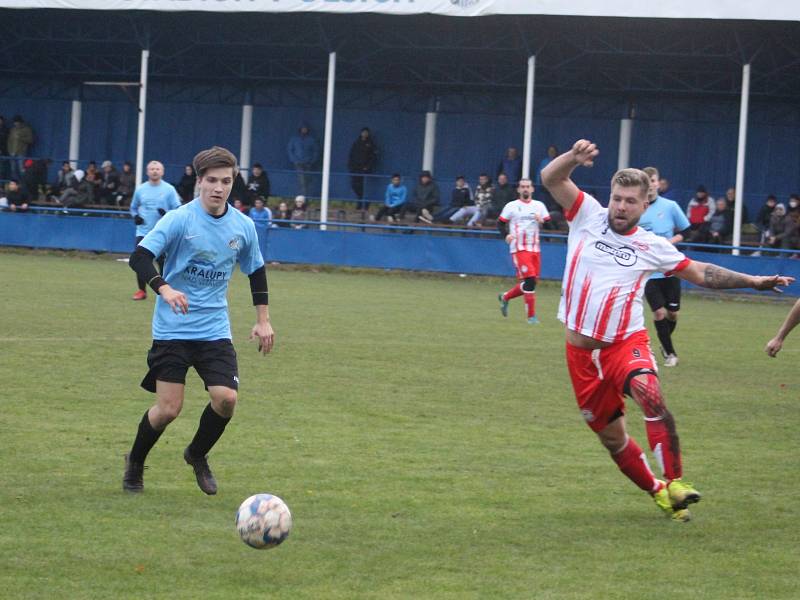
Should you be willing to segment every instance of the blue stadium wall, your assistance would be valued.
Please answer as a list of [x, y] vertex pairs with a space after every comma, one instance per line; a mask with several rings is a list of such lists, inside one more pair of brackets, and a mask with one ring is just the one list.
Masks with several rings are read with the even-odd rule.
[[[721, 194], [734, 183], [738, 126], [738, 103], [734, 100], [684, 99], [642, 99], [637, 101], [631, 155], [633, 165], [656, 165], [671, 179], [684, 205], [696, 185], [703, 183], [713, 194]], [[168, 165], [167, 179], [175, 181], [196, 150], [218, 143], [239, 152], [243, 90], [199, 85], [190, 87], [153, 81], [147, 110], [146, 159], [158, 159]], [[421, 169], [425, 114], [430, 99], [410, 92], [382, 92], [342, 87], [337, 90], [332, 159], [332, 193], [334, 198], [353, 198], [346, 172], [349, 147], [363, 125], [371, 128], [380, 147], [379, 174], [403, 173], [409, 182]], [[440, 96], [435, 171], [445, 191], [456, 174], [465, 174], [473, 183], [481, 171], [493, 171], [506, 146], [521, 146], [523, 95]], [[627, 110], [627, 99], [542, 93], [535, 97], [533, 152], [533, 170], [551, 143], [563, 149], [580, 137], [592, 138], [602, 147], [595, 169], [579, 171], [578, 178], [584, 186], [602, 193], [616, 165], [620, 119]], [[751, 103], [745, 197], [752, 216], [768, 193], [776, 193], [783, 199], [800, 189], [800, 105], [755, 100]], [[324, 88], [254, 89], [252, 160], [262, 162], [272, 178], [274, 193], [287, 196], [296, 193], [296, 185], [286, 153], [286, 143], [302, 121], [308, 123], [321, 141], [324, 116]], [[0, 110], [5, 117], [21, 112], [37, 131], [34, 155], [62, 160], [68, 153], [70, 110], [75, 88], [30, 81], [4, 82]], [[134, 159], [137, 114], [135, 105], [118, 89], [84, 89], [80, 154], [82, 161], [110, 159], [116, 163]], [[368, 181], [367, 196], [379, 200], [387, 180], [383, 176]]]
[[[496, 238], [430, 235], [418, 231], [410, 235], [396, 232], [322, 231], [316, 229], [258, 228], [261, 251], [267, 260], [291, 263], [458, 273], [512, 277], [514, 272], [506, 243]], [[0, 212], [0, 246], [14, 246], [126, 253], [131, 252], [136, 230], [131, 219], [95, 217], [63, 216], [56, 214], [15, 214]], [[785, 290], [789, 295], [800, 296], [800, 261], [787, 258], [738, 256], [690, 251], [689, 256], [698, 260], [711, 261], [731, 269], [761, 275], [780, 273], [796, 277], [799, 281]], [[542, 278], [561, 280], [566, 259], [566, 245], [561, 241], [542, 244]]]

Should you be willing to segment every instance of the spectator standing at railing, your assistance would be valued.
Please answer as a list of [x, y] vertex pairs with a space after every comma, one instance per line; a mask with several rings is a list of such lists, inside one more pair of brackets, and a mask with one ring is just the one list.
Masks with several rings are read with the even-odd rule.
[[260, 197], [268, 201], [271, 191], [270, 181], [267, 174], [260, 163], [254, 163], [250, 174], [248, 178], [247, 187], [249, 196], [252, 204], [255, 204], [256, 199]]
[[8, 159], [2, 158], [8, 155], [7, 143], [9, 130], [5, 122], [5, 118], [0, 114], [0, 180], [4, 180], [9, 178], [10, 172]]
[[[147, 166], [147, 172], [148, 180], [137, 187], [134, 193], [130, 208], [130, 213], [133, 217], [136, 227], [136, 239], [134, 248], [138, 247], [143, 238], [151, 231], [161, 217], [169, 211], [181, 207], [180, 198], [174, 186], [163, 180], [164, 170], [163, 164], [158, 161], [150, 161]], [[147, 282], [137, 275], [137, 281], [138, 289], [131, 298], [137, 301], [147, 299], [146, 286]], [[163, 273], [163, 268], [165, 257], [162, 255], [158, 257], [159, 271]]]
[[309, 124], [303, 123], [299, 126], [298, 134], [290, 138], [287, 148], [288, 157], [296, 172], [300, 195], [307, 195], [310, 190], [310, 173], [318, 159], [319, 153], [319, 147], [316, 139], [310, 132]]
[[[293, 221], [303, 221], [307, 220], [307, 213], [306, 198], [302, 195], [297, 195], [294, 201], [294, 206], [291, 212], [290, 219]], [[307, 223], [298, 223], [291, 226], [295, 229], [300, 229], [307, 228]]]
[[181, 199], [184, 204], [190, 202], [195, 196], [194, 192], [197, 179], [194, 168], [190, 163], [184, 166], [184, 172], [181, 178], [175, 187]]
[[374, 172], [377, 164], [378, 155], [378, 151], [369, 128], [363, 127], [357, 139], [353, 143], [351, 147], [348, 159], [348, 168], [351, 175], [351, 187], [356, 197], [359, 201], [357, 205], [357, 210], [367, 210], [369, 205], [367, 202], [362, 202], [364, 195], [364, 174], [369, 174]]
[[30, 125], [24, 121], [23, 117], [16, 114], [13, 118], [13, 124], [8, 134], [7, 141], [7, 147], [8, 155], [14, 157], [11, 162], [12, 176], [19, 180], [22, 174], [24, 157], [28, 156], [30, 150], [34, 141], [34, 132]]
[[379, 222], [385, 215], [391, 224], [402, 210], [406, 203], [408, 194], [406, 186], [401, 184], [401, 175], [396, 173], [391, 176], [391, 182], [386, 188], [383, 205], [373, 219]]
[[27, 193], [22, 188], [16, 180], [13, 179], [8, 182], [4, 196], [1, 200], [3, 201], [2, 204], [6, 206], [11, 212], [24, 212], [28, 210], [29, 206], [29, 199]]
[[131, 163], [127, 161], [125, 161], [119, 174], [119, 182], [116, 195], [115, 196], [115, 202], [117, 206], [124, 206], [130, 203], [131, 200], [136, 187], [135, 175]]
[[415, 216], [415, 220], [419, 220], [431, 225], [433, 221], [433, 212], [440, 202], [440, 193], [438, 185], [434, 181], [429, 170], [423, 170], [420, 175], [418, 182], [412, 191], [410, 197], [402, 211], [404, 216], [406, 212], [414, 212]]

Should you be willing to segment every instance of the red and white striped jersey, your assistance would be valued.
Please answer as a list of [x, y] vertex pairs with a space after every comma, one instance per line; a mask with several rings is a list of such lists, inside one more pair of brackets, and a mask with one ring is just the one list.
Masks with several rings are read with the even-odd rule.
[[512, 254], [518, 251], [525, 251], [540, 252], [540, 226], [536, 216], [545, 221], [550, 219], [549, 213], [546, 207], [542, 202], [532, 199], [526, 202], [518, 199], [506, 204], [498, 220], [508, 223], [510, 233], [514, 238], [509, 245]]
[[581, 191], [576, 201], [565, 215], [570, 225], [566, 267], [564, 272], [558, 317], [569, 329], [601, 341], [610, 342], [620, 341], [645, 328], [642, 303], [644, 285], [651, 274], [656, 271], [673, 274], [687, 267], [691, 261], [666, 239], [638, 227], [628, 234], [617, 234], [608, 226], [608, 208], [603, 208], [595, 198]]

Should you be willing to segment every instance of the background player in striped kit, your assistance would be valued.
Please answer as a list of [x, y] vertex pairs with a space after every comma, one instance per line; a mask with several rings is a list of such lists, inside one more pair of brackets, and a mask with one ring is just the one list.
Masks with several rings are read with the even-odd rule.
[[540, 225], [551, 218], [543, 202], [533, 199], [534, 188], [531, 179], [522, 179], [518, 186], [518, 199], [506, 204], [498, 220], [498, 227], [509, 247], [519, 283], [498, 297], [502, 314], [505, 318], [508, 313], [508, 304], [510, 300], [519, 296], [524, 296], [528, 323], [533, 324], [540, 323], [535, 313], [535, 286], [540, 273], [541, 256], [540, 251]]
[[[647, 174], [636, 169], [622, 169], [612, 177], [609, 207], [604, 209], [597, 200], [581, 191], [570, 178], [577, 166], [591, 167], [600, 150], [590, 141], [578, 140], [569, 151], [554, 159], [542, 172], [542, 182], [565, 211], [570, 228], [559, 318], [566, 326], [567, 365], [581, 414], [624, 474], [639, 487], [650, 494], [658, 507], [675, 521], [689, 521], [688, 505], [700, 500], [700, 495], [693, 485], [682, 480], [682, 462], [676, 424], [664, 401], [644, 322], [642, 305], [643, 283], [650, 274], [657, 271], [674, 274], [695, 284], [714, 289], [746, 288], [773, 290], [791, 283], [794, 278], [751, 276], [688, 259], [667, 240], [639, 227], [638, 223], [646, 208], [650, 183]], [[632, 397], [643, 411], [649, 445], [659, 462], [666, 481], [656, 479], [649, 467], [644, 452], [626, 430], [624, 394]]]

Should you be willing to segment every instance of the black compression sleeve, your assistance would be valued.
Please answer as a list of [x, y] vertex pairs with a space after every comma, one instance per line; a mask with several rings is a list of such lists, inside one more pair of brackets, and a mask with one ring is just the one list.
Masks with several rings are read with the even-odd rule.
[[249, 275], [250, 287], [253, 300], [253, 305], [268, 305], [268, 285], [265, 265], [258, 269]]
[[497, 226], [500, 233], [503, 238], [505, 238], [508, 234], [508, 223], [500, 219], [498, 219], [497, 222]]
[[689, 239], [689, 235], [691, 232], [691, 227], [690, 227], [678, 232], [677, 233], [683, 236], [684, 240], [685, 241]]
[[153, 262], [155, 258], [154, 254], [139, 244], [136, 248], [129, 258], [129, 265], [137, 274], [144, 281], [157, 293], [159, 288], [167, 283], [159, 274]]

